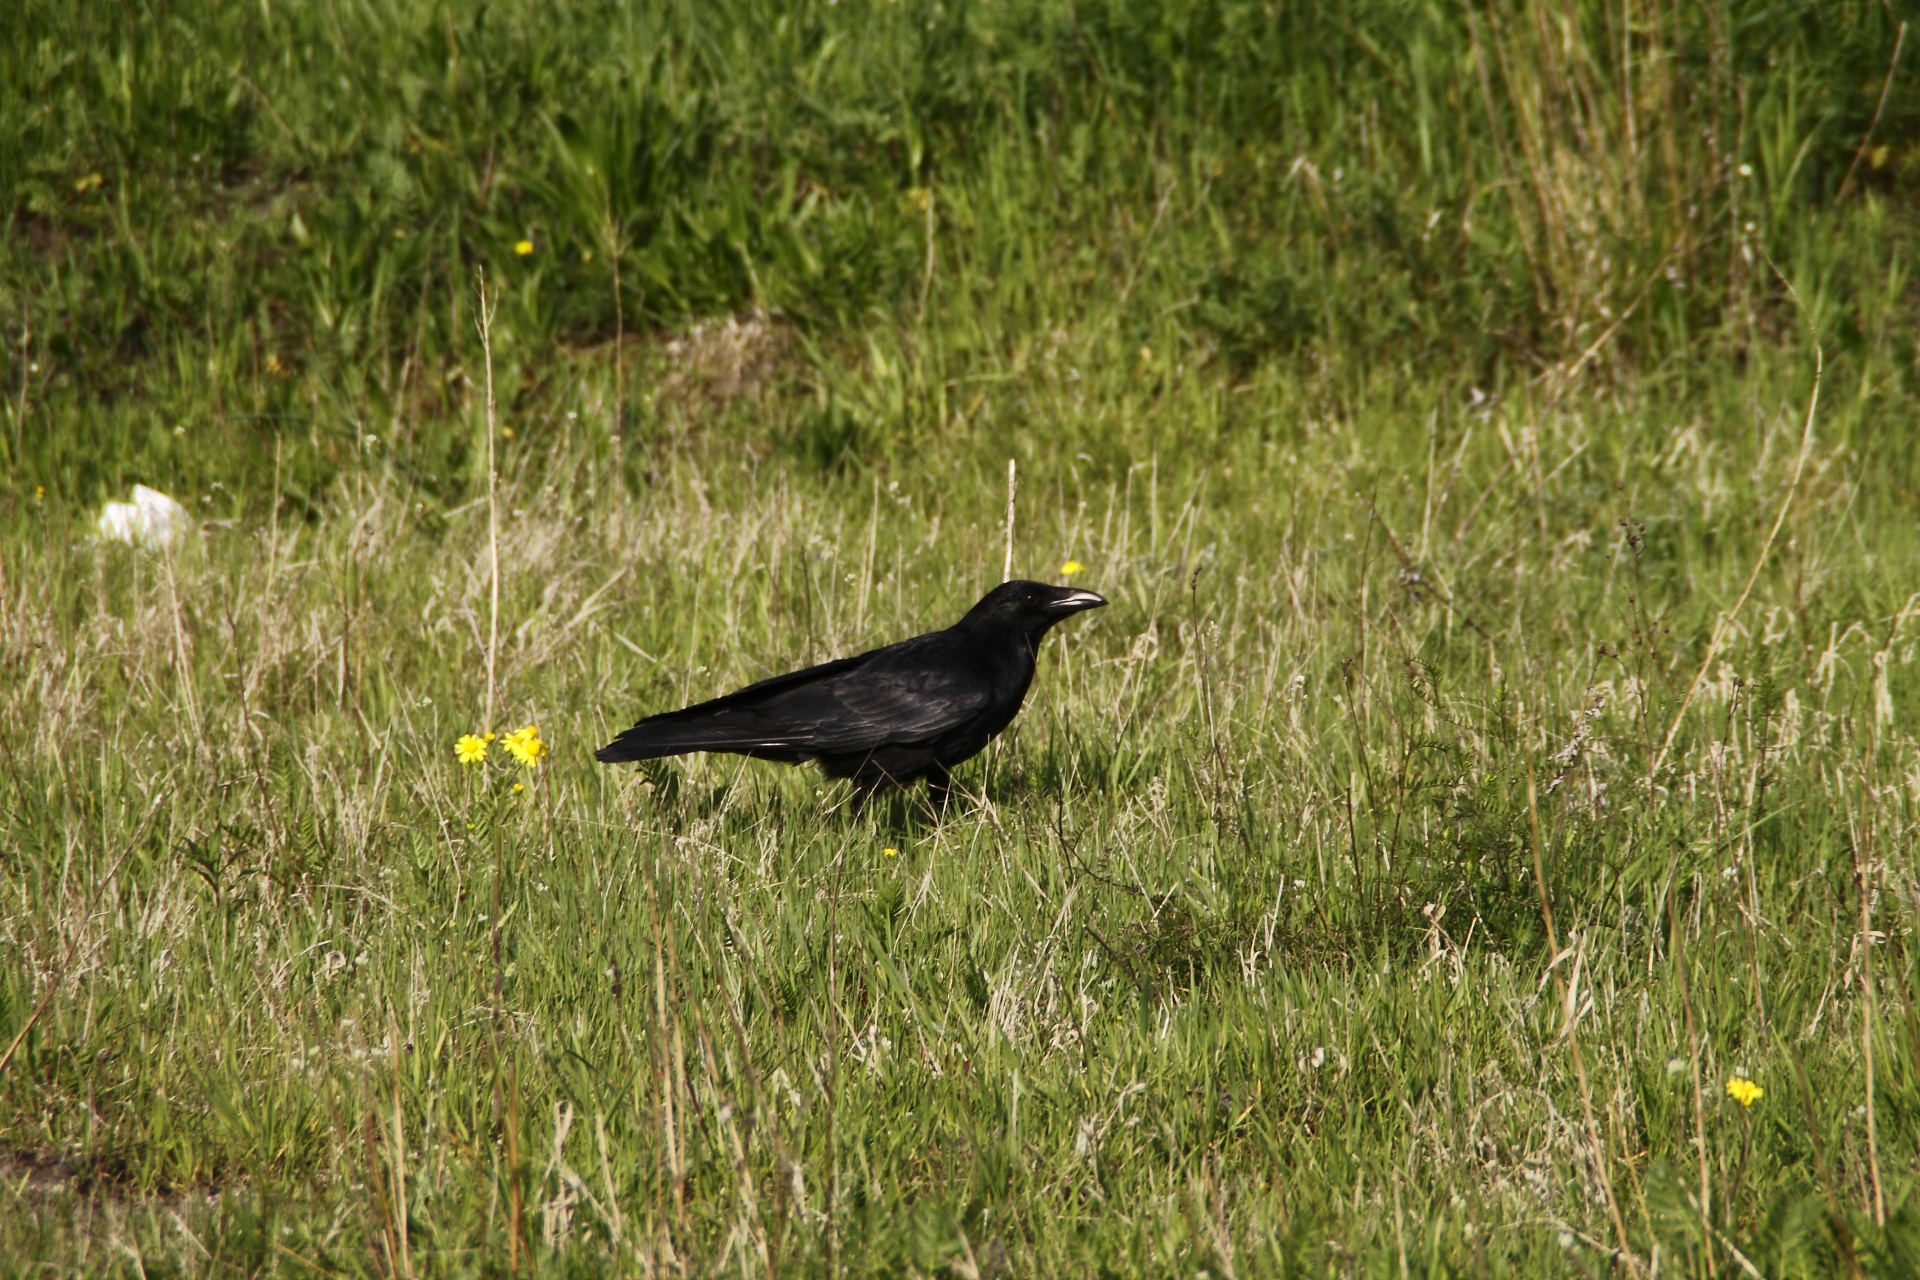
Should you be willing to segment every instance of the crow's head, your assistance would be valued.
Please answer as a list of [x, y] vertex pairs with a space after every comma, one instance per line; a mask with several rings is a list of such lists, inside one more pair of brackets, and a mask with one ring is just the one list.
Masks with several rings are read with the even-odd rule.
[[968, 612], [964, 621], [969, 627], [987, 627], [1037, 638], [1045, 633], [1053, 624], [1074, 613], [1106, 605], [1107, 601], [1097, 593], [1077, 588], [1053, 586], [1035, 581], [1011, 580], [996, 587]]

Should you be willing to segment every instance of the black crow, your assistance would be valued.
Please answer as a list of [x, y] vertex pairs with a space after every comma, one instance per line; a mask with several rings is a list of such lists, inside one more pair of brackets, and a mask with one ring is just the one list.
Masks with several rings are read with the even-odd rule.
[[954, 626], [858, 655], [763, 680], [723, 697], [642, 720], [595, 754], [602, 763], [634, 761], [695, 752], [723, 752], [796, 764], [817, 759], [829, 777], [853, 779], [861, 804], [878, 788], [928, 778], [937, 803], [944, 805], [951, 792], [950, 768], [981, 751], [1017, 715], [1034, 674], [1037, 648], [1048, 629], [1068, 615], [1107, 604], [1094, 592], [1027, 581], [1009, 581], [993, 589]]

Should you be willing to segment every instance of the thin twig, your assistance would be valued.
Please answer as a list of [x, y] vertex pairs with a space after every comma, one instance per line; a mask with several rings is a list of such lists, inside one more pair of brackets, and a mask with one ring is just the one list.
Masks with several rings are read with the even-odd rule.
[[14, 424], [14, 448], [12, 462], [16, 470], [22, 466], [22, 455], [24, 448], [24, 429], [28, 407], [31, 377], [34, 367], [31, 357], [32, 315], [30, 309], [26, 314], [21, 341], [21, 382]]
[[1147, 253], [1168, 209], [1170, 201], [1178, 186], [1178, 180], [1172, 180], [1159, 198], [1153, 220], [1131, 266], [1119, 297], [1120, 304], [1125, 303], [1138, 279]]
[[1852, 842], [1859, 900], [1859, 927], [1863, 1013], [1861, 1036], [1865, 1082], [1864, 1116], [1867, 1135], [1869, 1183], [1866, 1208], [1876, 1225], [1885, 1226], [1885, 1202], [1878, 1158], [1873, 1040], [1876, 1006], [1872, 959], [1871, 905], [1873, 889], [1873, 850], [1875, 835], [1875, 815], [1873, 811], [1872, 777], [1875, 767], [1875, 725], [1870, 717], [1867, 724], [1868, 743], [1861, 785], [1862, 795], [1861, 831]]
[[1870, 144], [1882, 116], [1896, 68], [1902, 51], [1908, 26], [1907, 21], [1902, 21], [1898, 29], [1895, 43], [1874, 115], [1834, 199], [1836, 206], [1848, 192], [1857, 169]]
[[[1811, 432], [1815, 419], [1824, 370], [1824, 356], [1816, 332], [1814, 341], [1816, 368], [1791, 482], [1743, 588], [1732, 609], [1721, 616], [1712, 633], [1706, 653], [1676, 712], [1648, 774], [1650, 780], [1657, 775], [1664, 764], [1686, 713], [1719, 652], [1729, 630], [1742, 609], [1767, 561], [1799, 488], [1811, 445]], [[1793, 285], [1768, 257], [1768, 263], [1812, 328], [1811, 318]]]
[[609, 196], [605, 215], [616, 315], [616, 337], [613, 356], [615, 387], [615, 406], [611, 436], [617, 448], [624, 438], [624, 312], [622, 266], [624, 246], [624, 230], [613, 215]]
[[[1708, 1146], [1705, 1133], [1703, 1076], [1701, 1066], [1701, 1045], [1687, 977], [1683, 926], [1674, 900], [1678, 855], [1677, 850], [1670, 860], [1665, 891], [1674, 974], [1683, 1008], [1684, 1021], [1688, 1038], [1699, 1183], [1698, 1207], [1703, 1223], [1711, 1222], [1711, 1187]], [[1713, 1266], [1711, 1239], [1707, 1239], [1705, 1250], [1709, 1269]]]
[[492, 730], [496, 701], [496, 658], [498, 637], [499, 587], [499, 558], [497, 492], [497, 470], [495, 456], [497, 429], [490, 333], [494, 309], [487, 296], [484, 265], [477, 270], [477, 288], [479, 296], [479, 314], [477, 323], [482, 343], [485, 363], [487, 442], [486, 455], [490, 566], [490, 603], [489, 636], [486, 659], [486, 693], [484, 725], [488, 731]]
[[828, 1033], [826, 1051], [826, 1086], [825, 1143], [827, 1166], [825, 1220], [828, 1275], [839, 1275], [840, 1221], [838, 1211], [840, 1172], [837, 1157], [837, 1104], [839, 1100], [839, 1045], [841, 1014], [839, 999], [840, 974], [837, 962], [838, 932], [838, 915], [845, 865], [846, 851], [844, 845], [836, 856], [833, 881], [828, 904], [826, 955], [828, 968], [826, 993]]
[[406, 1188], [406, 1152], [403, 1103], [401, 1091], [401, 1046], [396, 1016], [389, 1010], [389, 1056], [392, 1072], [393, 1140], [392, 1189], [401, 1275], [412, 1280], [413, 1274], [410, 1259], [408, 1198]]
[[1560, 949], [1545, 876], [1542, 843], [1538, 816], [1535, 774], [1532, 755], [1531, 728], [1526, 721], [1525, 707], [1518, 708], [1524, 736], [1523, 749], [1527, 770], [1527, 789], [1530, 841], [1537, 888], [1543, 924], [1547, 935], [1550, 957], [1558, 958]]
[[1635, 298], [1554, 382], [1547, 403], [1535, 418], [1542, 417], [1556, 405], [1579, 372], [1598, 355], [1645, 301], [1654, 282], [1662, 276], [1668, 264], [1682, 244], [1681, 238], [1676, 238], [1662, 258], [1646, 276]]
[[191, 734], [190, 741], [197, 747], [204, 740], [194, 687], [190, 656], [180, 604], [175, 567], [175, 552], [170, 542], [163, 557], [166, 574], [170, 618], [172, 625], [176, 664], [176, 684], [182, 697]]
[[[4, 1052], [0, 1052], [0, 1075], [4, 1073], [19, 1047], [38, 1020], [47, 1010], [55, 997], [78, 948], [78, 936], [69, 936], [60, 965], [50, 977], [47, 988]], [[96, 885], [110, 884], [125, 861], [144, 834], [165, 798], [164, 793], [155, 796], [141, 823], [105, 875], [96, 881]]]
[[925, 256], [923, 277], [916, 317], [916, 329], [924, 326], [936, 262], [936, 252], [934, 190], [927, 187], [925, 209]]
[[1639, 1259], [1632, 1252], [1608, 1167], [1606, 1146], [1595, 1117], [1591, 1088], [1578, 1035], [1580, 961], [1585, 943], [1583, 938], [1575, 945], [1574, 978], [1570, 982], [1557, 966], [1561, 956], [1545, 873], [1530, 729], [1523, 706], [1519, 709], [1527, 774], [1527, 797], [1531, 848], [1543, 923], [1549, 944], [1550, 966], [1554, 973], [1561, 1000], [1564, 1033], [1575, 1070], [1596, 1178], [1601, 1187], [1615, 1234], [1619, 1255], [1632, 1275], [1640, 1274]]
[[1012, 580], [1017, 481], [1016, 461], [1009, 457], [1007, 467], [1007, 498], [1005, 532], [1005, 554], [1002, 579], [1003, 582]]

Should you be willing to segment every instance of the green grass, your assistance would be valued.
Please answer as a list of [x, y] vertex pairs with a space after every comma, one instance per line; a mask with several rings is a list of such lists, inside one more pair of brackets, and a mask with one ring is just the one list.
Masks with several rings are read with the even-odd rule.
[[[1913, 289], [1920, 92], [1880, 6], [1571, 7], [979, 5], [30, 4], [0, 49], [4, 470], [0, 494], [0, 1080], [0, 1273], [27, 1275], [643, 1274], [1904, 1276], [1920, 1265], [1920, 975], [1914, 951], [1920, 545], [1920, 298]], [[1114, 604], [1057, 631], [1015, 729], [960, 775], [972, 797], [937, 824], [910, 796], [858, 817], [817, 773], [718, 757], [603, 770], [590, 750], [641, 713], [949, 621], [1000, 576], [1008, 457], [1019, 465], [1015, 571], [1048, 578], [1070, 557]], [[200, 521], [165, 555], [95, 540], [97, 504], [139, 480], [175, 493]], [[553, 749], [538, 770], [455, 762], [458, 735], [535, 723]], [[498, 454], [498, 636], [492, 692], [488, 440]], [[498, 303], [489, 364], [475, 330], [479, 270]]]

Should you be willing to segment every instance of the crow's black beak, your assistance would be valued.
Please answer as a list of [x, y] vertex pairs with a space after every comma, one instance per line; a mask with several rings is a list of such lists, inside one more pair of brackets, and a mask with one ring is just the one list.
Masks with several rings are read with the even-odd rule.
[[1090, 591], [1075, 589], [1055, 598], [1048, 606], [1051, 612], [1064, 616], [1081, 611], [1105, 606], [1108, 602], [1102, 596]]

